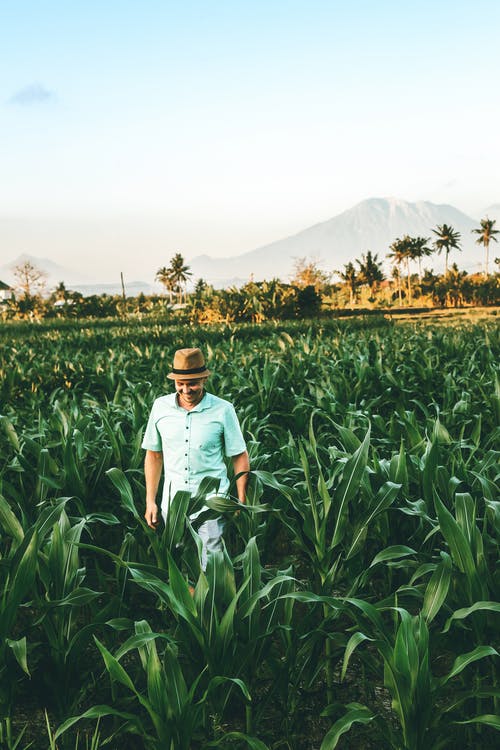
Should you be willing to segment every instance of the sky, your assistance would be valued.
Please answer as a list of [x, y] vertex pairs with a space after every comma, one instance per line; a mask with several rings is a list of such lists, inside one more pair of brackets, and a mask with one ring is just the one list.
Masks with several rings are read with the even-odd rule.
[[500, 3], [496, 0], [369, 1], [305, 0], [183, 0], [175, 3], [168, 0], [0, 0], [0, 267], [23, 251], [84, 272], [91, 267], [107, 281], [118, 267], [131, 277], [149, 280], [178, 250], [188, 259], [203, 254], [220, 257], [243, 253], [329, 219], [366, 198], [387, 196], [452, 204], [475, 217], [500, 199], [500, 100], [498, 96]]

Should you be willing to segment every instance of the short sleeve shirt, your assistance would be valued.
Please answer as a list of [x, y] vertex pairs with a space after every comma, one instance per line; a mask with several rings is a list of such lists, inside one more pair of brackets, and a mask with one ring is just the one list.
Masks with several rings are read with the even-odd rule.
[[156, 399], [151, 410], [142, 445], [143, 449], [163, 452], [165, 474], [162, 499], [162, 510], [167, 511], [170, 498], [179, 490], [186, 490], [194, 495], [204, 477], [213, 477], [220, 480], [219, 493], [227, 492], [229, 484], [224, 457], [235, 456], [247, 450], [234, 407], [230, 402], [206, 392], [201, 401], [190, 411], [179, 406], [177, 402], [177, 394], [173, 393]]

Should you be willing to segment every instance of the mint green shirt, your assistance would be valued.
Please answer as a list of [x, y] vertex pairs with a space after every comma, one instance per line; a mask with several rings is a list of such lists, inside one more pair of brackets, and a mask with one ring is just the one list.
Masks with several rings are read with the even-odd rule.
[[234, 408], [230, 402], [205, 392], [201, 401], [190, 411], [178, 406], [176, 393], [160, 397], [155, 400], [151, 411], [142, 444], [142, 448], [153, 451], [162, 451], [164, 462], [164, 481], [162, 499], [162, 511], [167, 512], [170, 499], [180, 490], [186, 490], [195, 494], [203, 477], [213, 477], [220, 480], [219, 493], [226, 493], [229, 487], [229, 482], [224, 458], [239, 455], [247, 449]]

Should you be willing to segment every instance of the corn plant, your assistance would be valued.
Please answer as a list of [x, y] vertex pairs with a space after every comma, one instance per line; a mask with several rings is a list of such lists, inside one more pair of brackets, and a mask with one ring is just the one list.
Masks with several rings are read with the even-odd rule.
[[104, 624], [116, 611], [116, 603], [112, 597], [103, 598], [103, 593], [86, 586], [87, 569], [80, 558], [78, 547], [82, 534], [93, 521], [115, 526], [117, 519], [109, 514], [100, 514], [97, 519], [90, 515], [73, 522], [64, 509], [60, 515], [39, 551], [37, 573], [33, 601], [37, 616], [33, 626], [39, 638], [39, 666], [46, 665], [40, 671], [45, 676], [47, 692], [58, 717], [67, 715], [85, 692], [87, 685], [85, 677], [92, 669], [82, 658], [96, 629]]
[[[313, 591], [321, 595], [331, 594], [340, 579], [345, 576], [349, 562], [360, 552], [373, 522], [392, 505], [399, 490], [399, 485], [389, 481], [384, 482], [377, 493], [372, 493], [366, 479], [370, 434], [368, 430], [362, 443], [350, 430], [344, 430], [344, 435], [355, 448], [351, 455], [337, 459], [330, 468], [329, 477], [325, 477], [311, 420], [308, 451], [302, 441], [297, 445], [305, 480], [292, 489], [263, 472], [258, 474], [265, 483], [279, 491], [286, 502], [280, 515], [283, 522], [287, 527], [297, 548], [306, 556], [311, 567]], [[333, 701], [333, 650], [332, 639], [327, 635], [325, 641], [325, 663], [328, 703]], [[325, 604], [323, 608], [323, 622], [327, 622], [332, 613]], [[311, 462], [317, 475], [316, 486], [312, 479]], [[358, 508], [356, 515], [352, 508], [355, 503]]]
[[[150, 750], [190, 750], [193, 740], [203, 738], [207, 731], [205, 707], [212, 691], [231, 684], [239, 689], [246, 700], [252, 700], [242, 680], [225, 676], [217, 676], [210, 679], [204, 690], [199, 687], [206, 670], [205, 666], [189, 687], [179, 664], [177, 649], [166, 634], [153, 633], [147, 621], [137, 621], [135, 625], [135, 635], [129, 638], [114, 655], [96, 638], [96, 642], [111, 680], [114, 706], [106, 705], [96, 706], [64, 722], [55, 733], [55, 739], [61, 736], [78, 721], [112, 716], [122, 720], [118, 734], [130, 733], [139, 736], [144, 747]], [[240, 732], [231, 732], [212, 740], [209, 746], [218, 747], [229, 741], [242, 740], [256, 750], [265, 750], [265, 744]], [[119, 661], [134, 649], [138, 652], [142, 669], [142, 677], [132, 678]], [[124, 701], [129, 710], [125, 711], [115, 707], [119, 701], [117, 685], [124, 686], [133, 700]], [[165, 641], [165, 648], [158, 653], [157, 640]], [[136, 702], [140, 711], [129, 712]], [[111, 735], [107, 741], [111, 741], [115, 735]]]
[[[487, 657], [499, 655], [492, 646], [479, 646], [455, 658], [451, 667], [442, 677], [433, 676], [431, 665], [430, 633], [425, 617], [421, 614], [413, 616], [401, 607], [393, 608], [401, 620], [395, 631], [392, 624], [387, 625], [377, 608], [363, 600], [347, 599], [358, 624], [363, 624], [363, 630], [358, 630], [352, 635], [346, 648], [342, 672], [344, 678], [351, 657], [357, 647], [364, 642], [370, 642], [383, 661], [384, 683], [392, 698], [392, 708], [400, 726], [400, 732], [393, 732], [386, 721], [383, 725], [384, 729], [383, 742], [393, 748], [411, 750], [438, 749], [453, 741], [453, 725], [462, 718], [461, 710], [467, 701], [478, 696], [495, 695], [494, 685], [457, 691], [454, 679], [471, 664]], [[479, 715], [467, 720], [479, 724], [490, 724], [491, 720], [487, 716]]]

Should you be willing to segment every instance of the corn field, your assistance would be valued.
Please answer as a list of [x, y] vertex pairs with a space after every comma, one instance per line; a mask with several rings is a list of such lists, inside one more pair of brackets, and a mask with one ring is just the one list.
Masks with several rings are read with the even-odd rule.
[[[493, 314], [481, 321], [399, 322], [372, 319], [190, 328], [143, 321], [0, 326], [0, 747], [10, 750], [99, 749], [191, 750], [222, 747], [278, 750], [496, 748], [499, 728], [498, 635], [500, 631], [499, 328]], [[155, 533], [145, 525], [142, 436], [154, 397], [171, 390], [166, 378], [175, 348], [200, 345], [212, 371], [207, 390], [234, 402], [248, 446], [252, 465], [247, 506], [216, 496], [192, 524], [187, 518], [215, 488], [209, 478], [196, 497], [177, 492], [166, 525]], [[227, 520], [224, 551], [212, 556], [202, 572], [196, 523], [221, 513]]]

